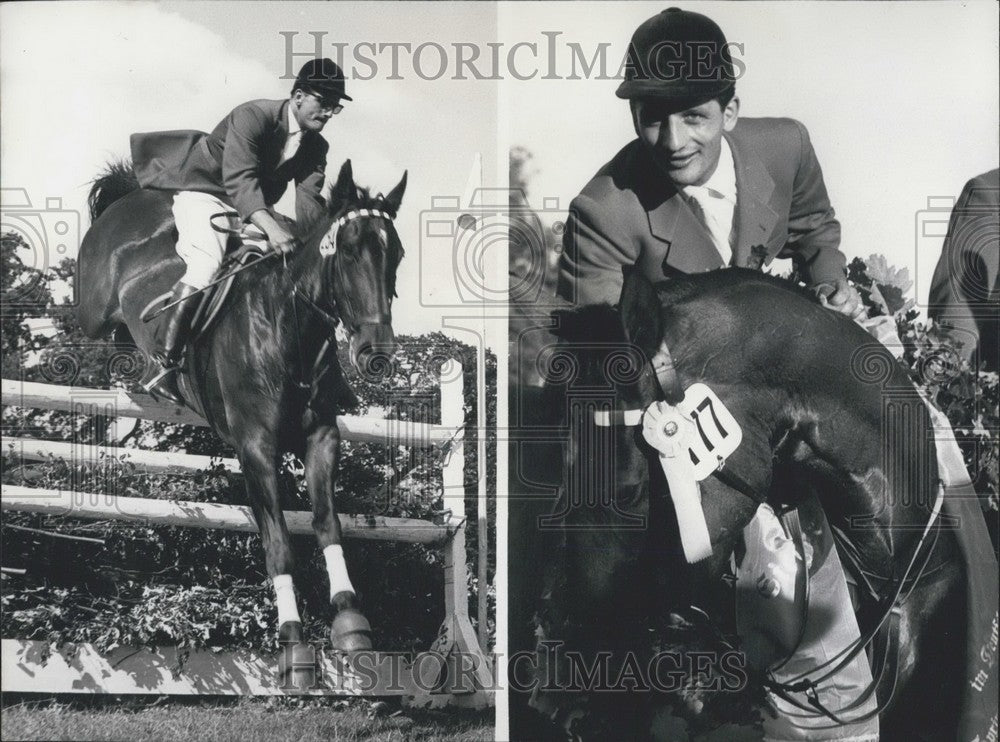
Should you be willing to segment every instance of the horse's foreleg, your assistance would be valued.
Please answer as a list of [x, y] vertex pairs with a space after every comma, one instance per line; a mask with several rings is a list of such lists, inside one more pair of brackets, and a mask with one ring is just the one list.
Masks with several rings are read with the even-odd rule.
[[287, 527], [278, 499], [276, 454], [261, 446], [247, 446], [242, 452], [240, 459], [245, 478], [249, 501], [259, 529], [265, 554], [266, 569], [274, 587], [278, 611], [279, 641], [297, 641], [302, 639], [301, 619], [297, 608], [291, 574], [294, 564]]
[[305, 471], [313, 512], [313, 527], [325, 559], [329, 577], [331, 603], [337, 612], [331, 628], [331, 640], [335, 649], [350, 651], [371, 648], [371, 627], [360, 610], [356, 593], [349, 576], [342, 549], [342, 533], [334, 502], [334, 488], [339, 455], [339, 431], [335, 425], [321, 426], [310, 433], [307, 439]]
[[277, 480], [277, 457], [274, 447], [248, 444], [242, 451], [240, 457], [250, 501], [263, 543], [267, 571], [274, 587], [278, 612], [278, 639], [282, 649], [278, 665], [279, 679], [283, 688], [291, 690], [305, 690], [316, 687], [318, 682], [317, 657], [312, 647], [303, 641], [303, 630], [292, 581], [293, 558], [287, 526], [279, 504]]

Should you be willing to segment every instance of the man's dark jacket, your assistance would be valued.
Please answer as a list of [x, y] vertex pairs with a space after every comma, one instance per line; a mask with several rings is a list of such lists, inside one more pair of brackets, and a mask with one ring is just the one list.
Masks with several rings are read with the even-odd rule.
[[133, 134], [131, 140], [133, 167], [141, 187], [166, 190], [187, 190], [210, 193], [233, 205], [244, 220], [254, 212], [276, 203], [285, 192], [288, 182], [294, 180], [298, 186], [297, 197], [304, 196], [321, 205], [328, 143], [318, 132], [304, 130], [299, 148], [293, 158], [278, 167], [288, 135], [288, 100], [254, 100], [238, 106], [209, 133], [187, 130]]
[[[558, 294], [575, 304], [618, 303], [623, 266], [637, 264], [654, 283], [674, 275], [712, 270], [724, 264], [710, 234], [637, 138], [625, 147], [595, 175], [571, 205], [560, 263]], [[845, 278], [845, 256], [839, 251], [840, 229], [826, 191], [820, 167], [804, 126], [795, 120], [779, 118], [739, 119], [733, 131], [725, 134], [734, 156], [737, 190], [735, 221], [734, 264], [747, 267], [779, 257], [790, 257], [811, 286]]]
[[986, 371], [1000, 370], [1000, 241], [1000, 170], [995, 169], [971, 179], [965, 186], [952, 212], [948, 230], [929, 292], [928, 316], [956, 328], [955, 337], [963, 343], [962, 356], [974, 363], [984, 362]]

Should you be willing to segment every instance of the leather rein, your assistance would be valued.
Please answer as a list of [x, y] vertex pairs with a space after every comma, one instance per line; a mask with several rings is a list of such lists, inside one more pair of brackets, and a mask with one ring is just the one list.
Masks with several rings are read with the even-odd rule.
[[[796, 510], [790, 508], [778, 514], [791, 536], [803, 568], [803, 620], [798, 641], [787, 657], [773, 666], [764, 682], [764, 686], [797, 709], [828, 718], [838, 727], [864, 721], [879, 715], [891, 704], [898, 680], [901, 607], [926, 572], [940, 528], [939, 516], [944, 494], [943, 484], [939, 482], [937, 494], [931, 515], [904, 571], [883, 579], [886, 583], [880, 592], [873, 586], [858, 554], [844, 533], [831, 526], [841, 555], [868, 593], [880, 607], [879, 618], [856, 640], [825, 662], [787, 681], [777, 681], [772, 674], [794, 656], [803, 639], [809, 600], [809, 572], [805, 558], [804, 541]], [[861, 693], [858, 698], [836, 713], [825, 707], [819, 699], [818, 686], [840, 672], [871, 644], [873, 652], [871, 660], [873, 681]], [[679, 404], [685, 397], [668, 345], [663, 341], [654, 355], [644, 366], [641, 378], [651, 376], [662, 399], [673, 406]], [[725, 465], [722, 458], [713, 474], [718, 480], [760, 505], [768, 499]], [[874, 710], [850, 719], [842, 719], [842, 714], [858, 708], [867, 702], [887, 675], [892, 678], [889, 695]], [[644, 410], [613, 411], [604, 419], [598, 418], [598, 425], [640, 425]], [[918, 559], [933, 531], [934, 537], [922, 560]], [[806, 693], [807, 704], [793, 697], [791, 693]], [[821, 671], [820, 677], [810, 677]]]

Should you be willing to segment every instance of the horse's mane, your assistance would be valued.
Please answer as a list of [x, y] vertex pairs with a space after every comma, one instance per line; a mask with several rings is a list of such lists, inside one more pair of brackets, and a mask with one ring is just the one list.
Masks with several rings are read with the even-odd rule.
[[107, 163], [104, 170], [92, 182], [88, 197], [88, 203], [90, 218], [92, 223], [113, 203], [130, 192], [139, 188], [139, 184], [134, 172], [130, 158], [123, 158], [118, 160], [113, 160]]

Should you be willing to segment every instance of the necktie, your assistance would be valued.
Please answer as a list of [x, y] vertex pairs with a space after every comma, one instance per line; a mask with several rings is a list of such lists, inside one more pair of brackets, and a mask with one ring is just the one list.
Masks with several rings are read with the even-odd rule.
[[692, 188], [687, 194], [689, 204], [695, 214], [701, 221], [710, 233], [713, 243], [722, 257], [724, 265], [728, 266], [732, 259], [732, 249], [730, 240], [732, 229], [732, 220], [733, 210], [722, 195], [708, 188], [700, 188], [696, 190]]

